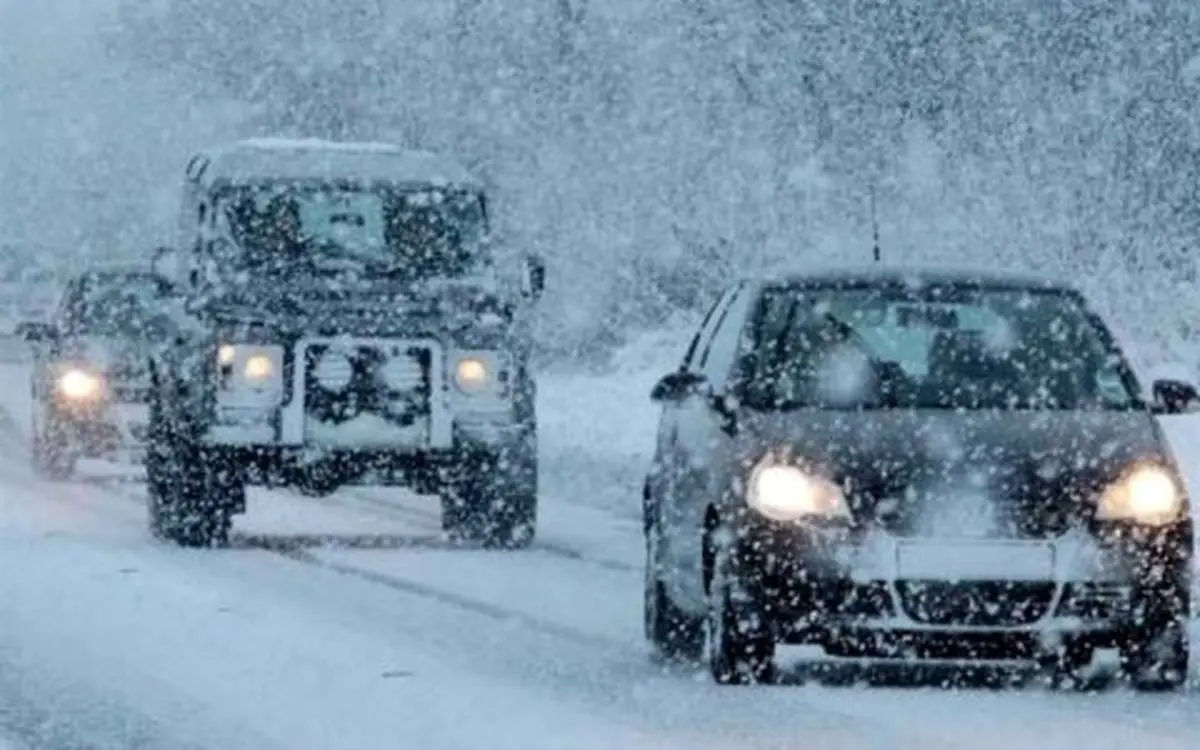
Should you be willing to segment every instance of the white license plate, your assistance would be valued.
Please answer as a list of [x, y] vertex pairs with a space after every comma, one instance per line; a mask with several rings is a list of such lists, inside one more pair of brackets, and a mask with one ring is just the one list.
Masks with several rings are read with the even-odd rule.
[[1054, 576], [1055, 561], [1053, 545], [1031, 542], [1002, 542], [978, 540], [949, 540], [900, 542], [897, 549], [897, 579], [952, 580], [1051, 580]]

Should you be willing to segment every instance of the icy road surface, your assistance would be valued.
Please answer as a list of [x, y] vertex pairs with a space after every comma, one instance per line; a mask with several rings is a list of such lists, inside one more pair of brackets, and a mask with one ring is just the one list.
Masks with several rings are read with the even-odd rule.
[[[12, 370], [6, 408], [12, 416], [0, 444], [0, 731], [28, 748], [162, 748], [376, 750], [381, 748], [554, 750], [595, 749], [940, 748], [1195, 748], [1200, 745], [1200, 693], [1140, 696], [1116, 687], [1093, 694], [1048, 691], [1036, 685], [1005, 690], [835, 686], [802, 680], [804, 669], [794, 670], [796, 685], [739, 689], [713, 687], [701, 671], [652, 666], [640, 635], [641, 548], [636, 489], [655, 417], [645, 398], [654, 372], [591, 384], [551, 378], [542, 387], [546, 476], [542, 533], [536, 549], [514, 554], [448, 549], [438, 543], [436, 501], [375, 489], [346, 490], [322, 500], [255, 491], [233, 550], [188, 551], [153, 542], [144, 531], [142, 487], [94, 476], [72, 483], [46, 483], [31, 476], [25, 455], [21, 372]], [[1183, 449], [1200, 431], [1181, 421], [1170, 426]]]

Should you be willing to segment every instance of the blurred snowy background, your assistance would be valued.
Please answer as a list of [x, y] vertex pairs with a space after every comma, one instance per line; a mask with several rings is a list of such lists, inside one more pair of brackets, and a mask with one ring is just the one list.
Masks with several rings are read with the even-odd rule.
[[816, 262], [870, 260], [868, 186], [877, 185], [884, 252], [893, 260], [1000, 264], [1077, 276], [1144, 342], [1144, 358], [1196, 364], [1191, 331], [1200, 304], [1194, 291], [1200, 206], [1197, 202], [1200, 5], [1193, 1], [963, 3], [865, 0], [45, 0], [0, 0], [0, 244], [9, 261], [137, 257], [168, 236], [182, 167], [190, 151], [227, 138], [271, 134], [385, 140], [455, 152], [494, 185], [501, 235], [508, 246], [544, 253], [552, 275], [544, 319], [547, 354], [558, 360], [603, 366], [628, 336], [693, 318], [732, 272]]

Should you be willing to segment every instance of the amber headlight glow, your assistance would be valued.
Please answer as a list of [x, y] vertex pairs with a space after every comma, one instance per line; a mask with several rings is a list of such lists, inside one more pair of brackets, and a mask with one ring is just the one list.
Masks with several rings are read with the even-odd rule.
[[1186, 509], [1186, 499], [1179, 480], [1172, 471], [1162, 466], [1149, 464], [1135, 467], [1106, 489], [1100, 499], [1097, 509], [1097, 518], [1101, 520], [1121, 520], [1153, 525], [1164, 525], [1178, 520]]
[[256, 354], [247, 358], [245, 362], [243, 372], [246, 379], [252, 382], [259, 382], [268, 380], [274, 375], [274, 364], [272, 360], [269, 356], [262, 354]]
[[485, 390], [490, 385], [491, 374], [487, 365], [482, 359], [471, 357], [459, 360], [455, 366], [454, 375], [456, 385], [463, 391], [469, 393], [475, 393]]
[[284, 348], [273, 344], [261, 344], [225, 343], [218, 347], [216, 353], [217, 365], [217, 385], [223, 399], [233, 398], [238, 401], [248, 398], [257, 404], [265, 398], [268, 402], [277, 403], [282, 396], [283, 386], [282, 375]]
[[80, 401], [92, 400], [100, 397], [104, 389], [104, 384], [101, 377], [77, 368], [71, 368], [60, 374], [57, 381], [57, 390], [63, 396], [71, 400]]
[[805, 519], [848, 519], [850, 515], [844, 494], [840, 487], [828, 480], [791, 465], [774, 463], [768, 459], [761, 462], [752, 470], [747, 488], [746, 503], [765, 517], [778, 521], [791, 521]]

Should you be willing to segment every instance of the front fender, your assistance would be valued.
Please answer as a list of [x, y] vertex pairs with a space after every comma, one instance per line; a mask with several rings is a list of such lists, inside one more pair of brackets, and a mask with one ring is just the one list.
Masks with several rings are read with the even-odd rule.
[[175, 430], [182, 430], [189, 436], [197, 439], [207, 430], [215, 415], [216, 388], [216, 341], [214, 336], [181, 333], [168, 343], [159, 348], [150, 359], [151, 383], [162, 419]]

